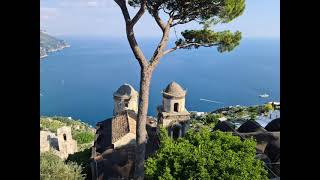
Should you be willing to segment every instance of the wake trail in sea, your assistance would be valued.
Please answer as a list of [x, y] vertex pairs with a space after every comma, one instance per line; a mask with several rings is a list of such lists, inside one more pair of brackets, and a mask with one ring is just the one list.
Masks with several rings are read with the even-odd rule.
[[212, 102], [212, 103], [225, 104], [222, 102], [211, 100], [201, 98], [200, 101]]

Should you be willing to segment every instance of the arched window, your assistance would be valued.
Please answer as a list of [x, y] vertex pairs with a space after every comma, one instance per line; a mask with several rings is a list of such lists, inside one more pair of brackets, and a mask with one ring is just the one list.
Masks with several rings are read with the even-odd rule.
[[66, 142], [67, 139], [66, 134], [63, 134], [63, 137]]
[[179, 110], [179, 103], [174, 103], [174, 112], [178, 112]]

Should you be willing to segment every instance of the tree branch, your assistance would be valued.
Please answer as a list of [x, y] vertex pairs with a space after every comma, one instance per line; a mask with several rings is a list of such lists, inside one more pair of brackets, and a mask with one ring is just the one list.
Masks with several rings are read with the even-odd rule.
[[163, 34], [160, 42], [151, 59], [149, 67], [150, 67], [152, 71], [157, 65], [159, 63], [160, 59], [163, 55], [163, 52], [167, 45], [169, 39], [169, 35], [172, 22], [173, 22], [173, 18], [171, 17], [170, 17], [163, 31]]
[[178, 49], [181, 49], [186, 48], [192, 46], [197, 46], [210, 47], [215, 45], [219, 45], [216, 43], [207, 44], [195, 43], [187, 43], [185, 44], [179, 45], [169, 49], [163, 52], [163, 56], [172, 52]]
[[142, 16], [144, 13], [146, 9], [147, 5], [147, 0], [142, 0], [141, 3], [140, 9], [139, 10], [132, 20], [131, 23], [132, 26], [134, 26]]
[[158, 25], [164, 33], [166, 26], [162, 19], [160, 17], [157, 10], [155, 10], [154, 15], [153, 13], [154, 18]]
[[120, 8], [124, 17], [124, 19], [127, 25], [131, 23], [131, 20], [130, 15], [127, 8], [126, 4], [126, 0], [114, 0], [118, 5]]
[[[133, 26], [131, 20], [130, 15], [127, 8], [126, 4], [126, 0], [114, 0], [119, 6], [121, 10], [124, 17], [124, 19], [126, 23], [126, 32], [128, 41], [133, 52], [140, 65], [141, 68], [145, 68], [148, 67], [149, 64], [140, 48], [137, 43], [133, 29]], [[136, 21], [138, 21], [140, 17], [141, 17], [143, 13], [140, 16], [140, 13], [138, 12], [136, 16], [134, 17], [136, 17]], [[138, 15], [139, 13], [139, 16], [137, 16]]]

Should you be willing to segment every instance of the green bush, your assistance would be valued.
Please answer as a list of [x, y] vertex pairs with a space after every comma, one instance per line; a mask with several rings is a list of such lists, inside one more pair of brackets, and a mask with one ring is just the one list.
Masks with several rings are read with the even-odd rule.
[[74, 162], [82, 166], [83, 168], [82, 173], [87, 175], [85, 176], [89, 178], [92, 176], [91, 173], [90, 161], [91, 153], [91, 148], [87, 148], [82, 151], [77, 152], [73, 154], [69, 155], [66, 161], [67, 162]]
[[273, 110], [273, 108], [272, 104], [269, 104], [269, 103], [265, 105], [264, 108], [265, 112], [270, 112], [268, 111]]
[[74, 162], [70, 162], [66, 163], [61, 159], [57, 156], [51, 152], [40, 153], [40, 179], [43, 180], [83, 180], [85, 179], [85, 175], [81, 173], [82, 171], [82, 167]]
[[250, 120], [256, 120], [256, 118], [257, 114], [253, 113], [251, 114], [250, 115]]
[[208, 114], [204, 116], [201, 118], [201, 121], [206, 125], [212, 124], [211, 125], [213, 126], [217, 124], [218, 122], [218, 118], [223, 117], [219, 114], [214, 114], [216, 115], [212, 114]]
[[251, 113], [258, 113], [258, 106], [251, 106], [247, 108], [247, 111]]
[[57, 130], [57, 129], [62, 127], [66, 125], [65, 124], [59, 121], [57, 121], [47, 118], [40, 118], [40, 125], [41, 129], [46, 130], [48, 130], [55, 133]]
[[160, 180], [175, 179], [204, 179], [208, 180], [213, 179], [241, 179], [256, 180], [267, 179], [267, 172], [263, 167], [262, 161], [255, 159], [256, 149], [255, 151], [256, 142], [251, 139], [241, 141], [239, 137], [234, 136], [230, 133], [224, 133], [220, 131], [211, 132], [208, 128], [203, 128], [198, 132], [190, 129], [184, 138], [179, 138], [175, 141], [169, 138], [165, 130], [162, 128], [160, 134], [161, 144], [160, 148], [155, 155], [147, 159], [145, 166], [146, 179], [156, 179]]
[[47, 129], [50, 131], [55, 133], [58, 128], [65, 126], [69, 126], [72, 128], [72, 132], [74, 130], [78, 130], [74, 127], [79, 127], [79, 129], [85, 131], [89, 131], [91, 128], [92, 127], [88, 124], [84, 123], [79, 120], [69, 119], [66, 117], [58, 117], [60, 116], [48, 117], [43, 116], [41, 117], [40, 118], [40, 125], [42, 129]]
[[79, 144], [83, 144], [92, 142], [94, 139], [94, 133], [90, 131], [75, 131], [74, 135], [73, 133], [73, 137], [77, 142]]

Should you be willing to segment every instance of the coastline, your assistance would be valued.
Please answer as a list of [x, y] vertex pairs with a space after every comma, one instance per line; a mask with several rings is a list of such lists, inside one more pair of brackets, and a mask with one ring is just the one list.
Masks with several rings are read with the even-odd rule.
[[48, 57], [48, 54], [51, 53], [63, 50], [63, 49], [71, 47], [71, 45], [67, 45], [69, 44], [62, 46], [58, 48], [50, 50], [47, 51], [45, 55], [41, 56], [40, 55], [40, 60], [46, 57]]

